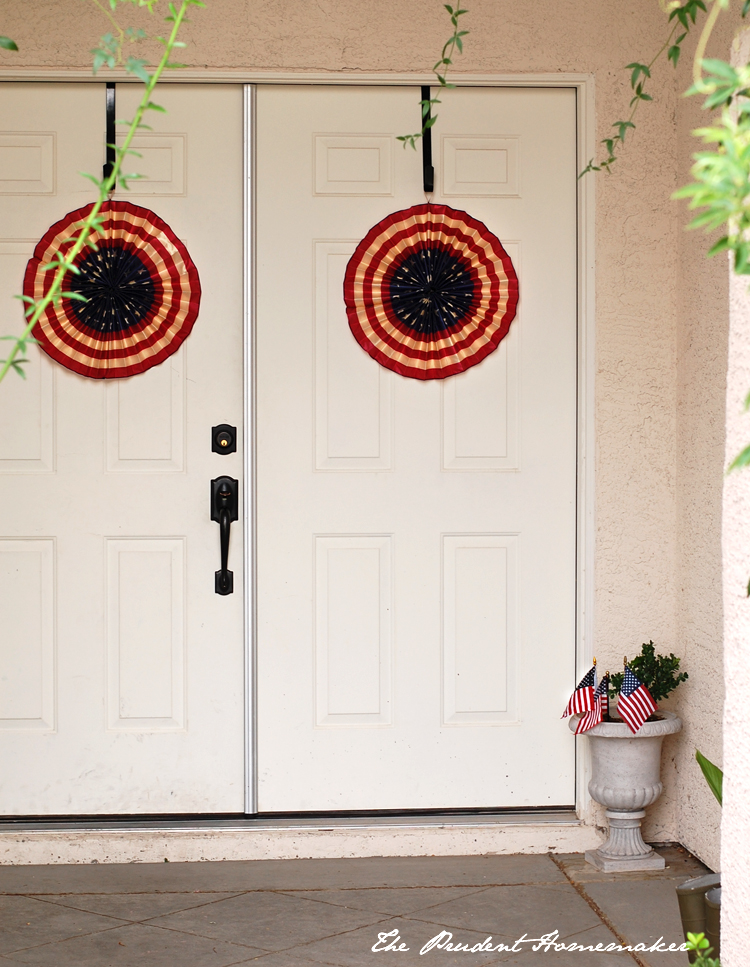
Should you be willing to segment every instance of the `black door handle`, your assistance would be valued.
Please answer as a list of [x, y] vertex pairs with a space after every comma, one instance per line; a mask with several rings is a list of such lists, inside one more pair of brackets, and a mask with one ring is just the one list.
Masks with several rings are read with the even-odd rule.
[[211, 480], [211, 519], [219, 523], [220, 529], [221, 569], [215, 572], [215, 593], [222, 595], [227, 595], [233, 593], [233, 572], [228, 570], [228, 554], [231, 523], [238, 520], [238, 480], [227, 476], [222, 476]]

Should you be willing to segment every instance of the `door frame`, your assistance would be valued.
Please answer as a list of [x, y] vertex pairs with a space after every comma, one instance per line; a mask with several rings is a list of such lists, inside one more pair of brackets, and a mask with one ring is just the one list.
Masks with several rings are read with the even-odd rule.
[[[254, 236], [255, 219], [254, 92], [257, 85], [398, 86], [435, 85], [433, 73], [379, 73], [266, 71], [229, 69], [224, 71], [187, 69], [164, 77], [159, 83], [241, 85], [244, 89], [244, 229], [245, 233], [244, 326], [244, 451], [245, 499], [243, 503], [245, 623], [245, 813], [257, 813], [256, 644], [255, 455]], [[576, 570], [576, 671], [578, 678], [591, 664], [594, 648], [595, 455], [595, 182], [593, 177], [578, 181], [577, 214], [577, 285], [578, 319]], [[452, 73], [450, 82], [461, 87], [567, 88], [576, 90], [576, 136], [578, 169], [596, 153], [595, 75], [579, 73], [478, 74]], [[93, 76], [89, 70], [16, 68], [0, 71], [0, 82], [53, 83], [140, 83], [122, 70], [108, 72], [106, 78]], [[590, 799], [587, 788], [591, 769], [587, 743], [576, 742], [576, 813], [584, 820]]]
[[[337, 86], [420, 86], [435, 81], [432, 74], [368, 74], [353, 76], [346, 72], [305, 74], [289, 72], [254, 72], [244, 83], [245, 203], [245, 474], [244, 565], [245, 581], [246, 727], [245, 758], [246, 774], [245, 813], [257, 813], [257, 707], [255, 414], [256, 382], [254, 278], [255, 274], [255, 140], [255, 92], [259, 84]], [[593, 646], [595, 521], [594, 516], [594, 492], [595, 288], [594, 284], [595, 228], [595, 178], [585, 178], [577, 184], [577, 482], [576, 521], [576, 680], [592, 664]], [[576, 93], [576, 143], [578, 171], [596, 152], [594, 76], [577, 74], [492, 75], [452, 75], [452, 82], [461, 87], [572, 88]], [[583, 820], [589, 803], [590, 760], [586, 743], [576, 742], [576, 813]]]

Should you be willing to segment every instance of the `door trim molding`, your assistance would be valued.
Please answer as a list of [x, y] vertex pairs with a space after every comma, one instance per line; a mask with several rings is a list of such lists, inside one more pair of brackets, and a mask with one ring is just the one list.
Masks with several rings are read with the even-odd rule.
[[[577, 391], [576, 681], [591, 664], [594, 651], [595, 458], [594, 434], [595, 408], [595, 178], [584, 178], [578, 182], [577, 217], [578, 382]], [[241, 81], [246, 84], [245, 109], [246, 169], [246, 228], [251, 233], [254, 226], [254, 160], [251, 143], [254, 119], [254, 88], [257, 83], [278, 85], [305, 84], [369, 86], [415, 86], [435, 81], [432, 74], [330, 72], [326, 73], [228, 71], [224, 72], [183, 72], [170, 80], [211, 83]], [[458, 86], [575, 88], [576, 92], [576, 126], [577, 166], [580, 171], [596, 151], [596, 131], [594, 75], [560, 73], [556, 74], [454, 74], [451, 79]], [[246, 809], [249, 814], [257, 810], [256, 702], [255, 697], [255, 600], [254, 595], [255, 539], [254, 506], [247, 519], [246, 552], [247, 597], [250, 608], [247, 621], [248, 707], [252, 702], [252, 710], [248, 712]], [[246, 336], [246, 489], [251, 486], [254, 500], [254, 360], [252, 336]], [[590, 802], [588, 787], [591, 767], [587, 744], [576, 741], [576, 812], [584, 822], [589, 818]], [[246, 234], [246, 325], [253, 325], [253, 234]]]
[[[435, 75], [431, 72], [412, 73], [400, 72], [318, 71], [313, 72], [239, 69], [205, 70], [187, 68], [173, 73], [164, 74], [158, 84], [184, 83], [229, 84], [308, 84], [366, 86], [408, 86], [435, 85]], [[584, 73], [526, 73], [520, 74], [451, 72], [451, 83], [457, 86], [566, 87], [594, 84], [593, 75]], [[124, 70], [114, 70], [95, 77], [90, 70], [76, 69], [0, 68], [0, 80], [12, 82], [103, 83], [107, 81], [121, 83], [142, 83]]]
[[[596, 178], [585, 177], [578, 181], [578, 241], [578, 469], [577, 492], [577, 546], [576, 681], [591, 665], [594, 653], [595, 559], [595, 381], [596, 374], [595, 311], [595, 234]], [[577, 166], [579, 171], [595, 156], [597, 147], [594, 78], [590, 76], [577, 84]], [[576, 740], [576, 807], [580, 819], [589, 818], [591, 803], [588, 786], [591, 775], [589, 743]]]
[[244, 528], [244, 596], [245, 738], [245, 778], [244, 809], [246, 814], [255, 814], [258, 808], [257, 787], [257, 675], [256, 539], [256, 438], [255, 297], [255, 110], [255, 86], [245, 85], [243, 91], [243, 121], [244, 271], [243, 371], [244, 427]]

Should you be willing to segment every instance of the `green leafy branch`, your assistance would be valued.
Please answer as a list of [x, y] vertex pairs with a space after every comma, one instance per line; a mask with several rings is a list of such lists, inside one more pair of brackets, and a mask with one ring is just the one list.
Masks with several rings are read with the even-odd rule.
[[[118, 184], [127, 189], [127, 182], [141, 176], [121, 173], [122, 165], [127, 155], [139, 155], [130, 146], [137, 130], [150, 127], [142, 122], [147, 111], [163, 112], [164, 108], [150, 100], [156, 85], [165, 70], [184, 66], [170, 60], [174, 48], [185, 47], [177, 38], [182, 24], [186, 21], [189, 8], [206, 6], [201, 0], [179, 0], [168, 4], [169, 14], [164, 20], [171, 25], [168, 36], [156, 38], [165, 50], [153, 73], [148, 73], [146, 61], [130, 57], [125, 64], [126, 70], [141, 79], [146, 87], [133, 119], [130, 123], [121, 146], [109, 145], [115, 148], [115, 162], [109, 175], [102, 180], [90, 175], [84, 175], [97, 187], [98, 197], [86, 219], [82, 221], [76, 235], [67, 240], [52, 261], [43, 270], [54, 272], [52, 283], [43, 297], [37, 300], [24, 295], [18, 297], [26, 304], [24, 313], [27, 323], [20, 336], [5, 336], [14, 343], [6, 360], [0, 360], [0, 382], [10, 369], [25, 378], [23, 364], [29, 361], [23, 355], [28, 344], [37, 341], [31, 338], [31, 332], [50, 306], [58, 303], [61, 298], [87, 301], [81, 294], [73, 291], [63, 291], [63, 283], [68, 273], [80, 274], [74, 262], [82, 250], [87, 247], [95, 250], [98, 246], [92, 237], [103, 225], [104, 217], [100, 214], [103, 203]], [[108, 0], [109, 11], [97, 0], [93, 0], [96, 6], [103, 10], [116, 28], [116, 35], [109, 34], [102, 38], [102, 46], [94, 51], [94, 73], [103, 65], [113, 66], [122, 63], [122, 44], [135, 37], [135, 32], [120, 29], [112, 15], [119, 2], [129, 2], [152, 11], [157, 0]], [[106, 50], [103, 60], [99, 55]]]
[[[450, 16], [451, 23], [454, 29], [453, 34], [444, 45], [439, 59], [435, 64], [432, 69], [441, 88], [454, 88], [455, 86], [447, 81], [447, 73], [453, 63], [453, 58], [457, 50], [459, 54], [463, 52], [463, 39], [470, 31], [460, 29], [459, 18], [467, 13], [466, 9], [460, 9], [460, 2], [455, 8], [447, 4], [443, 4]], [[421, 130], [414, 134], [398, 136], [397, 140], [402, 141], [405, 149], [409, 145], [416, 151], [416, 141], [423, 137], [426, 131], [433, 126], [437, 119], [437, 115], [431, 115], [432, 106], [442, 102], [436, 97], [431, 99], [420, 100], [423, 123]]]
[[[722, 108], [718, 123], [693, 132], [707, 144], [716, 146], [714, 150], [699, 152], [693, 156], [695, 163], [691, 172], [696, 181], [676, 191], [673, 197], [689, 199], [689, 209], [703, 209], [689, 223], [690, 228], [702, 228], [709, 233], [726, 225], [728, 231], [709, 248], [708, 256], [731, 250], [734, 258], [734, 270], [737, 274], [750, 275], [750, 242], [747, 237], [750, 226], [750, 209], [747, 198], [750, 167], [750, 64], [737, 69], [723, 60], [702, 60], [702, 67], [709, 73], [707, 78], [702, 78], [687, 92], [708, 94], [703, 106], [707, 109]], [[743, 452], [728, 469], [736, 469], [750, 463], [750, 453]], [[749, 396], [745, 402], [747, 408], [750, 404]]]
[[100, 42], [101, 46], [92, 50], [94, 56], [93, 65], [93, 71], [95, 75], [101, 67], [105, 65], [111, 69], [122, 65], [123, 57], [122, 51], [126, 41], [134, 42], [146, 38], [145, 30], [132, 28], [122, 28], [114, 16], [118, 2], [122, 3], [127, 2], [139, 7], [148, 9], [149, 13], [153, 13], [153, 8], [157, 0], [107, 0], [106, 4], [100, 0], [91, 0], [94, 4], [110, 22], [115, 30], [115, 34], [107, 33], [102, 37]]
[[[636, 677], [646, 686], [655, 702], [658, 702], [665, 697], [682, 682], [688, 679], [688, 673], [679, 671], [681, 660], [673, 654], [665, 655], [656, 655], [653, 640], [642, 645], [641, 653], [630, 661], [629, 665]], [[618, 695], [623, 683], [624, 673], [612, 673], [610, 677], [610, 695], [613, 699]]]
[[630, 70], [630, 86], [633, 93], [630, 102], [630, 112], [626, 120], [620, 120], [613, 123], [616, 133], [611, 137], [601, 139], [607, 154], [606, 158], [596, 164], [592, 158], [578, 177], [581, 177], [589, 172], [605, 170], [611, 171], [611, 167], [617, 159], [617, 149], [624, 144], [626, 135], [629, 130], [635, 130], [634, 118], [641, 103], [652, 100], [652, 96], [645, 91], [646, 84], [652, 77], [652, 69], [661, 56], [666, 52], [667, 59], [676, 68], [679, 61], [683, 42], [688, 35], [691, 25], [695, 24], [699, 10], [707, 11], [703, 0], [687, 0], [686, 4], [673, 8], [669, 15], [669, 20], [672, 25], [665, 41], [648, 63], [634, 62], [627, 65], [625, 69]]
[[10, 38], [4, 35], [0, 35], [0, 48], [15, 51], [19, 50], [16, 43]]
[[[697, 955], [693, 961], [693, 967], [721, 967], [720, 960], [709, 956], [713, 950], [704, 934], [700, 933], [696, 934], [688, 932], [686, 946], [688, 951], [695, 952]], [[750, 0], [746, 1], [750, 4]]]

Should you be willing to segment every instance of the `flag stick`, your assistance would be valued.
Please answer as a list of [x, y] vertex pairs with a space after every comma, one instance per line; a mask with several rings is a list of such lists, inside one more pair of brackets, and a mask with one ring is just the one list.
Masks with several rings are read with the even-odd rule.
[[609, 676], [610, 674], [608, 670], [605, 673], [605, 677], [607, 680], [607, 711], [604, 717], [604, 721], [612, 721], [610, 714], [609, 707]]

